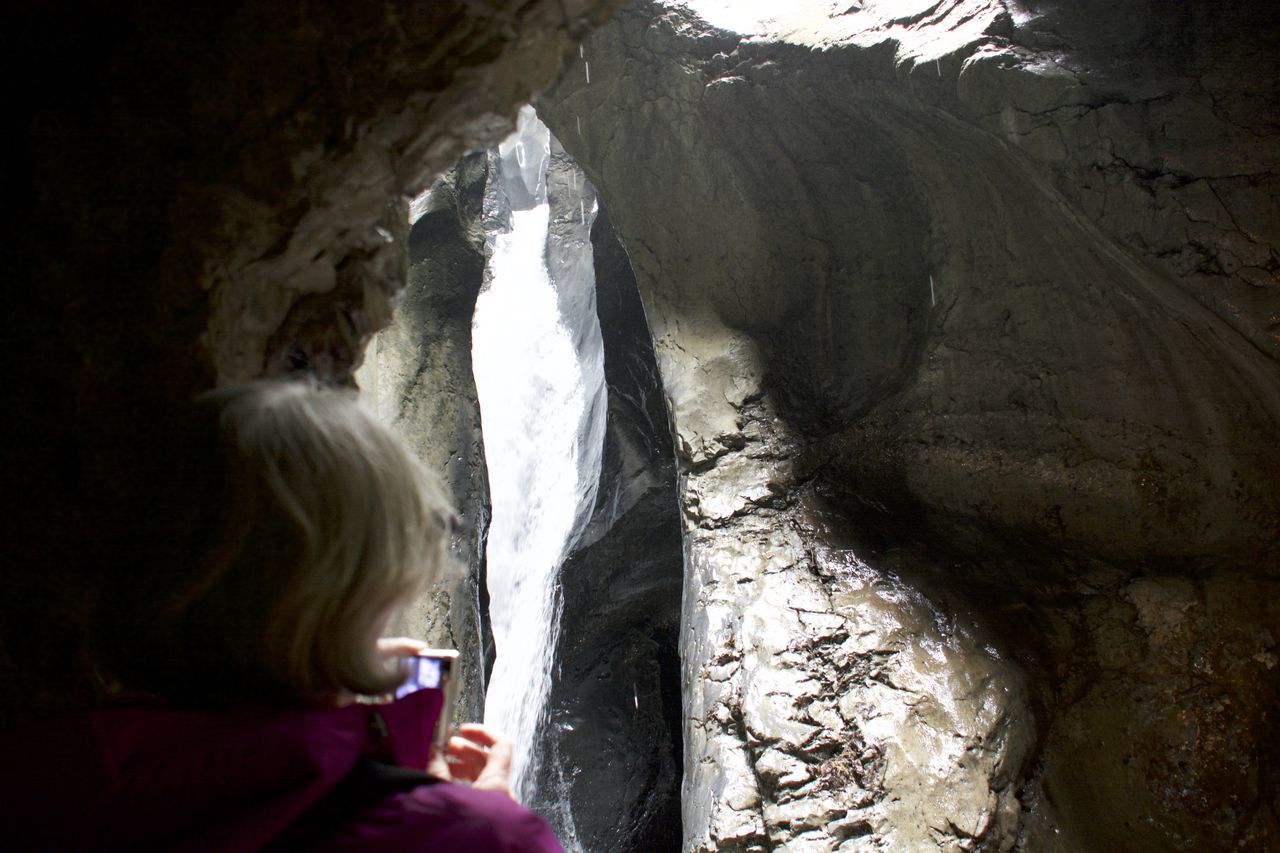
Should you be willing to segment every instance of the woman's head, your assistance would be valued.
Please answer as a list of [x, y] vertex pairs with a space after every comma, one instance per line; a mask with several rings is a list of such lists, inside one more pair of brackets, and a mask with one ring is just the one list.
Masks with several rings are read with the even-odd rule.
[[159, 453], [172, 457], [132, 549], [140, 564], [123, 566], [101, 599], [98, 622], [109, 668], [128, 686], [154, 691], [174, 701], [217, 703], [256, 699], [317, 704], [341, 692], [376, 693], [388, 689], [397, 677], [374, 656], [375, 639], [389, 615], [437, 575], [444, 563], [451, 509], [438, 481], [393, 434], [364, 411], [350, 392], [318, 388], [303, 382], [268, 381], [214, 391], [198, 399], [191, 419], [182, 418]]

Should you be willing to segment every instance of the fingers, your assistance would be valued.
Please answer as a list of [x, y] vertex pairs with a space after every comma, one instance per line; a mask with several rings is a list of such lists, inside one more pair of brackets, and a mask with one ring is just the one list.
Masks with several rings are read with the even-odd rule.
[[445, 781], [456, 781], [446, 758], [442, 751], [433, 746], [431, 750], [430, 758], [426, 772], [430, 775], [438, 779]]
[[483, 769], [473, 783], [473, 787], [480, 789], [496, 791], [510, 795], [510, 769], [512, 757], [512, 744], [509, 739], [503, 738], [488, 749], [488, 760]]
[[475, 788], [510, 794], [510, 772], [512, 757], [512, 743], [509, 738], [493, 729], [479, 724], [464, 724], [458, 728], [458, 735], [452, 738], [449, 745], [450, 767], [453, 780], [470, 782]]
[[484, 747], [490, 747], [501, 741], [509, 739], [502, 732], [480, 723], [463, 723], [457, 727], [458, 735]]
[[389, 657], [416, 654], [428, 648], [425, 642], [411, 638], [396, 637], [392, 638], [380, 638], [377, 642], [377, 647], [380, 654]]
[[451, 775], [454, 781], [473, 783], [480, 775], [488, 761], [488, 751], [483, 747], [459, 737], [454, 737], [449, 742], [448, 749]]

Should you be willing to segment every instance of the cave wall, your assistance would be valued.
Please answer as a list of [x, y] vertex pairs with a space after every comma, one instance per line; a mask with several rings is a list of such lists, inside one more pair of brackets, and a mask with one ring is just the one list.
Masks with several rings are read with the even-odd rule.
[[451, 560], [440, 581], [411, 604], [390, 629], [391, 634], [419, 638], [433, 647], [458, 649], [461, 655], [457, 676], [462, 679], [454, 719], [482, 720], [486, 668], [483, 587], [484, 546], [490, 512], [480, 412], [472, 369], [471, 326], [485, 271], [484, 193], [488, 174], [488, 157], [483, 152], [466, 155], [414, 202], [414, 220], [408, 234], [408, 284], [398, 297], [392, 322], [371, 339], [355, 378], [364, 400], [383, 421], [403, 437], [432, 469], [442, 473], [460, 520], [451, 539]]
[[237, 2], [201, 7], [55, 2], [16, 8], [0, 37], [13, 102], [4, 119], [16, 153], [5, 161], [5, 218], [17, 283], [4, 321], [11, 436], [5, 443], [5, 469], [24, 494], [11, 520], [14, 544], [3, 582], [4, 719], [86, 701], [81, 628], [85, 587], [110, 570], [113, 583], [127, 583], [129, 536], [161, 535], [145, 529], [147, 429], [163, 429], [167, 407], [210, 385], [299, 370], [345, 383], [368, 337], [390, 319], [390, 299], [405, 284], [405, 204], [470, 147], [491, 143], [510, 128], [516, 107], [556, 76], [572, 46], [617, 4], [591, 1], [378, 3], [352, 7], [302, 1], [268, 4]]
[[[635, 267], [676, 429], [685, 535], [686, 843], [702, 849], [784, 844], [1103, 849], [1127, 833], [1140, 845], [1192, 850], [1228, 838], [1262, 849], [1276, 842], [1277, 501], [1276, 11], [1264, 3], [948, 2], [851, 5], [836, 16], [800, 3], [788, 29], [743, 40], [669, 5], [639, 4], [595, 35], [541, 111], [600, 190]], [[407, 276], [405, 203], [470, 146], [490, 143], [508, 129], [515, 106], [554, 77], [571, 48], [615, 3], [490, 1], [340, 8], [302, 2], [166, 9], [150, 4], [28, 3], [0, 33], [11, 101], [4, 215], [15, 272], [4, 328], [11, 417], [3, 462], [17, 497], [1, 594], [3, 723], [87, 700], [80, 629], [84, 592], [98, 577], [128, 583], [129, 536], [146, 536], [146, 447], [169, 405], [215, 383], [301, 370], [345, 382]]]
[[[655, 851], [680, 849], [681, 719], [678, 637], [683, 570], [681, 525], [676, 499], [676, 469], [667, 414], [646, 320], [630, 264], [603, 208], [596, 215], [591, 231], [596, 303], [603, 344], [608, 407], [600, 483], [590, 521], [560, 568], [560, 627], [546, 718], [538, 733], [535, 808], [546, 815], [565, 843], [587, 851]], [[572, 161], [558, 169], [554, 158], [548, 184], [554, 212], [563, 193], [571, 203], [583, 186], [595, 196]], [[567, 160], [558, 143], [552, 143], [558, 159]]]
[[787, 843], [933, 849], [1202, 849], [1228, 837], [1259, 848], [1279, 843], [1274, 769], [1280, 456], [1280, 282], [1276, 238], [1276, 11], [1263, 5], [1067, 4], [963, 1], [931, 3], [796, 4], [742, 35], [716, 28], [682, 4], [636, 2], [586, 41], [582, 57], [539, 102], [540, 113], [595, 183], [634, 264], [675, 426], [686, 546], [682, 648], [685, 703], [684, 844], [695, 849], [760, 849]]

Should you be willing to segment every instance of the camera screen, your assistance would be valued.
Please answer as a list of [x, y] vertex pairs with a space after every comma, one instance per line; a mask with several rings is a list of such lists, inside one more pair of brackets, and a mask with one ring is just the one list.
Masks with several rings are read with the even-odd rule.
[[442, 686], [443, 666], [443, 661], [438, 658], [419, 656], [410, 656], [405, 658], [409, 671], [408, 677], [395, 691], [395, 698], [400, 698], [422, 689], [433, 688], [437, 689]]

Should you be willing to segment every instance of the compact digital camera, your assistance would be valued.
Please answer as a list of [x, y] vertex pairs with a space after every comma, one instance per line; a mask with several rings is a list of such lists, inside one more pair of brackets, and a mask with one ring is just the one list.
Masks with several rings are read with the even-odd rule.
[[433, 745], [444, 753], [450, 736], [451, 719], [458, 688], [458, 681], [454, 672], [459, 654], [455, 649], [427, 649], [415, 654], [402, 657], [408, 668], [408, 675], [405, 680], [394, 692], [394, 697], [398, 699], [423, 689], [440, 690], [443, 694], [443, 703], [440, 716], [434, 732]]

